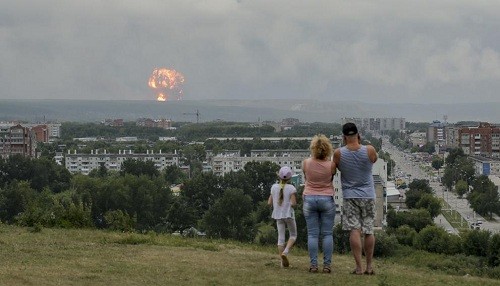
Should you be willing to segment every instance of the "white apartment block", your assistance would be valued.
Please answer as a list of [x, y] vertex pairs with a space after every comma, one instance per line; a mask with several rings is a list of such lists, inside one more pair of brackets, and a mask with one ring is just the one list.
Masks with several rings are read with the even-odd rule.
[[109, 153], [105, 150], [101, 153], [96, 150], [92, 150], [90, 154], [77, 153], [75, 149], [72, 154], [69, 149], [68, 152], [65, 156], [65, 167], [72, 173], [80, 173], [87, 175], [93, 170], [99, 168], [102, 164], [110, 171], [120, 171], [123, 162], [128, 159], [132, 159], [142, 161], [153, 161], [156, 168], [161, 171], [168, 166], [175, 165], [179, 165], [179, 157], [177, 153], [155, 153], [151, 150], [148, 150], [147, 153], [136, 154], [129, 150], [119, 150], [119, 154], [113, 153]]
[[213, 156], [211, 159], [212, 172], [217, 175], [223, 176], [228, 173], [232, 172], [236, 172], [243, 169], [246, 164], [253, 161], [258, 162], [265, 162], [267, 161], [275, 163], [280, 166], [288, 166], [297, 174], [302, 174], [302, 161], [310, 155], [310, 150], [252, 150], [250, 156], [240, 156], [239, 152], [231, 153], [227, 152]]

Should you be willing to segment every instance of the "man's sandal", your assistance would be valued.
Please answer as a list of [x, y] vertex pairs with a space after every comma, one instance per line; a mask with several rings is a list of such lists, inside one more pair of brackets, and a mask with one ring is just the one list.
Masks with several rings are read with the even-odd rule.
[[329, 266], [324, 266], [323, 269], [323, 273], [331, 273], [331, 267]]
[[313, 273], [317, 273], [318, 272], [318, 268], [316, 266], [312, 266], [309, 268], [309, 272]]
[[362, 272], [358, 272], [355, 268], [351, 273], [351, 274], [356, 275], [363, 275], [363, 273]]

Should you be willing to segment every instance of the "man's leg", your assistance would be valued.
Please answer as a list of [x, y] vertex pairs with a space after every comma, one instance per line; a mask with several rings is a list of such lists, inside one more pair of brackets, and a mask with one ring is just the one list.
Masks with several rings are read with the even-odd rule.
[[374, 253], [375, 238], [374, 234], [365, 234], [364, 241], [364, 246], [366, 262], [366, 267], [365, 271], [369, 273], [373, 271], [372, 264], [373, 253]]
[[353, 254], [355, 260], [356, 266], [356, 274], [361, 274], [363, 273], [362, 269], [361, 260], [362, 252], [361, 233], [359, 229], [355, 229], [350, 231], [350, 238], [349, 238], [351, 250]]

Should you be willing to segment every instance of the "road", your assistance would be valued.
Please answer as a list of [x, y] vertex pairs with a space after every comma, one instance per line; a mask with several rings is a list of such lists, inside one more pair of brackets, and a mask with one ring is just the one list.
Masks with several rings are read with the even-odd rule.
[[[415, 159], [409, 154], [407, 154], [399, 150], [388, 142], [389, 141], [383, 138], [383, 150], [389, 153], [391, 157], [396, 163], [394, 170], [394, 174], [399, 177], [403, 178], [408, 185], [413, 179], [426, 179], [430, 181], [430, 186], [434, 191], [435, 195], [448, 203], [452, 209], [457, 211], [462, 217], [464, 227], [465, 226], [470, 226], [470, 224], [479, 221], [483, 221], [479, 228], [491, 231], [493, 233], [500, 233], [500, 218], [496, 217], [496, 221], [488, 221], [473, 211], [470, 206], [467, 200], [463, 198], [459, 198], [455, 193], [446, 191], [444, 187], [437, 181], [433, 181], [430, 175], [425, 173], [421, 167], [426, 164]], [[435, 219], [435, 223], [454, 233], [458, 233], [446, 220], [441, 214]]]

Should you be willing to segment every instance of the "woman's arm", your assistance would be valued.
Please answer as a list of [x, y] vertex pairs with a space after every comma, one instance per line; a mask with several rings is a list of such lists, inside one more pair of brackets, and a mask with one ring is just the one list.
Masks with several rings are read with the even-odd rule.
[[273, 203], [272, 195], [270, 195], [268, 199], [268, 205], [272, 205]]

